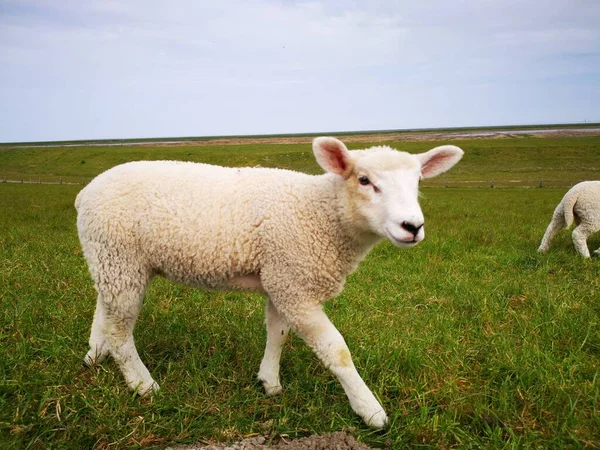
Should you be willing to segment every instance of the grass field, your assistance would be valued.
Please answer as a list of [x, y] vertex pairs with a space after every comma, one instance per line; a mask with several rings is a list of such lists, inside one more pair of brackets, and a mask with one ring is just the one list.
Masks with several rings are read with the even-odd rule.
[[[96, 298], [76, 236], [73, 200], [81, 186], [0, 185], [0, 448], [113, 448], [162, 447], [174, 442], [193, 442], [201, 439], [234, 440], [250, 434], [301, 436], [345, 429], [370, 445], [384, 447], [566, 448], [600, 447], [600, 261], [579, 259], [566, 231], [557, 237], [548, 255], [537, 255], [537, 246], [564, 189], [481, 189], [424, 187], [421, 201], [427, 222], [427, 239], [414, 249], [400, 250], [385, 242], [378, 246], [348, 280], [344, 292], [327, 305], [328, 314], [347, 340], [359, 372], [382, 402], [392, 420], [388, 430], [370, 431], [351, 410], [341, 386], [297, 337], [287, 343], [282, 360], [283, 395], [268, 399], [255, 379], [264, 346], [263, 301], [258, 295], [206, 292], [156, 279], [150, 289], [135, 333], [138, 350], [163, 390], [149, 400], [130, 394], [112, 360], [93, 370], [81, 368]], [[91, 176], [116, 163], [132, 159], [182, 159], [239, 165], [283, 166], [316, 173], [309, 146], [238, 146], [221, 147], [149, 147], [0, 150], [0, 170], [22, 174]], [[600, 137], [553, 139], [506, 139], [453, 142], [465, 148], [467, 156], [448, 176], [465, 179], [535, 176], [547, 178], [600, 179]], [[427, 149], [437, 143], [399, 143], [412, 151]], [[589, 240], [590, 249], [600, 247], [600, 234]]]
[[[191, 145], [155, 147], [151, 146], [22, 148], [8, 148], [0, 150], [0, 180], [6, 177], [15, 179], [28, 178], [34, 179], [61, 176], [66, 181], [81, 182], [83, 176], [86, 180], [115, 165], [132, 160], [171, 159], [237, 166], [250, 166], [279, 167], [313, 173], [321, 172], [312, 155], [310, 141], [309, 137], [304, 144], [281, 144]], [[477, 139], [448, 141], [465, 149], [466, 154], [461, 163], [450, 172], [431, 182], [467, 180], [570, 180], [600, 179], [600, 136], [589, 136], [554, 139], [522, 136], [510, 139]], [[427, 142], [387, 141], [382, 143], [398, 149], [413, 152], [425, 151], [444, 142]], [[348, 143], [350, 149], [369, 147], [376, 142]]]

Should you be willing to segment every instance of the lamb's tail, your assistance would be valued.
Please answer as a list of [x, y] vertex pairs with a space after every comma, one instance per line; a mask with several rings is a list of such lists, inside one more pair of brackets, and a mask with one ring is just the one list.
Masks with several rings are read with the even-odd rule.
[[579, 192], [570, 192], [563, 198], [562, 205], [562, 209], [567, 229], [573, 224], [574, 218], [574, 214], [573, 210], [579, 196]]

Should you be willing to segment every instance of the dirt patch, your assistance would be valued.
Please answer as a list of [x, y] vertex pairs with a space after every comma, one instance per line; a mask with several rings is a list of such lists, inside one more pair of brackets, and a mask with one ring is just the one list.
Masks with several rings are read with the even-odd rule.
[[286, 440], [282, 438], [278, 439], [278, 442], [268, 443], [266, 438], [261, 436], [254, 436], [235, 443], [226, 444], [218, 443], [206, 443], [166, 447], [168, 448], [164, 450], [273, 450], [372, 450], [373, 448], [359, 442], [352, 436], [344, 432], [336, 432], [330, 434], [320, 435], [316, 435], [294, 440]]

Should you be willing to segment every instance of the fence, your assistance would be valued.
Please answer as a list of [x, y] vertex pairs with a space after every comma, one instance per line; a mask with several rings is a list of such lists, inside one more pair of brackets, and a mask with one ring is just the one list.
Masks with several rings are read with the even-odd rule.
[[[586, 180], [545, 180], [541, 179], [519, 180], [492, 179], [488, 180], [466, 180], [440, 179], [423, 180], [421, 187], [470, 188], [569, 188], [578, 183]], [[60, 185], [85, 185], [94, 177], [60, 176], [4, 176], [0, 175], [0, 183], [25, 184]]]
[[580, 182], [585, 180], [580, 179], [576, 180], [555, 180], [532, 179], [526, 180], [507, 180], [503, 179], [497, 180], [493, 179], [487, 180], [454, 180], [435, 179], [431, 180], [424, 180], [421, 185], [424, 187], [438, 187], [455, 188], [459, 187], [480, 188], [569, 188]]
[[0, 176], [0, 183], [25, 184], [59, 185], [85, 185], [94, 177], [60, 176]]

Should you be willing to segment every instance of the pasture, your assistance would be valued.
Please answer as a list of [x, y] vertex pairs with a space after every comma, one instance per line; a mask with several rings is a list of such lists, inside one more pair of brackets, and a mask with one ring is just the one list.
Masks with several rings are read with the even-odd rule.
[[[135, 334], [140, 355], [163, 390], [151, 398], [138, 398], [129, 392], [118, 369], [111, 360], [92, 370], [81, 367], [95, 304], [95, 293], [77, 239], [73, 201], [81, 186], [0, 183], [0, 448], [143, 448], [210, 439], [230, 442], [252, 434], [297, 437], [346, 429], [370, 446], [394, 448], [425, 446], [441, 447], [526, 448], [600, 447], [600, 261], [578, 258], [567, 231], [559, 234], [547, 256], [535, 252], [555, 207], [566, 188], [504, 189], [423, 186], [421, 202], [427, 225], [425, 241], [411, 250], [400, 250], [385, 242], [376, 247], [348, 280], [344, 292], [325, 306], [329, 317], [345, 337], [359, 372], [386, 409], [392, 423], [387, 430], [372, 431], [351, 410], [340, 384], [299, 339], [293, 336], [284, 349], [281, 374], [284, 391], [281, 396], [267, 397], [256, 379], [265, 341], [262, 297], [255, 294], [207, 292], [156, 279], [148, 291]], [[114, 164], [137, 159], [180, 159], [227, 165], [277, 166], [318, 174], [308, 139], [306, 144], [148, 146], [0, 149], [0, 175], [40, 177], [51, 176], [91, 177]], [[600, 136], [549, 139], [529, 137], [451, 141], [465, 150], [465, 158], [446, 176], [448, 180], [600, 179]], [[416, 153], [443, 142], [389, 142], [395, 147]], [[600, 247], [599, 233], [587, 242], [592, 249]], [[369, 144], [348, 144], [349, 148], [363, 148]]]

